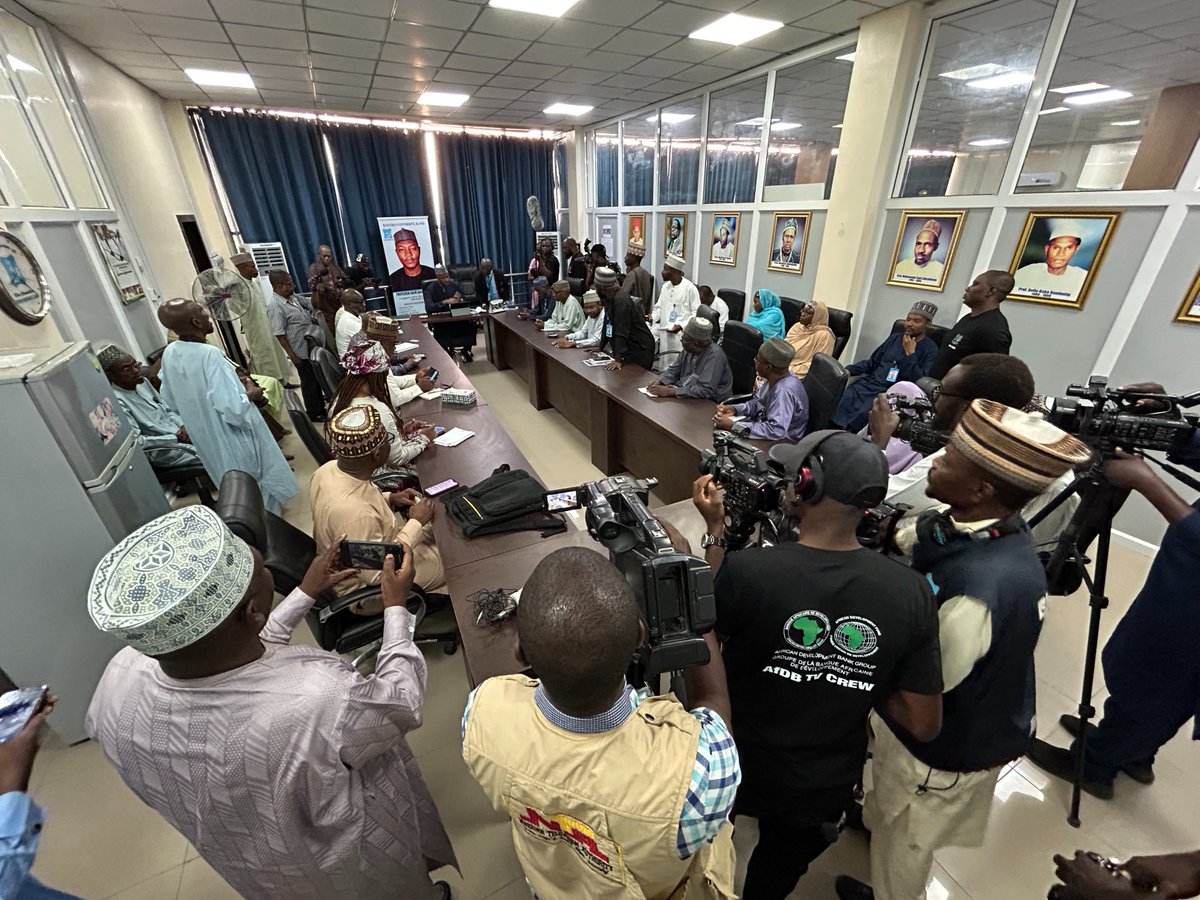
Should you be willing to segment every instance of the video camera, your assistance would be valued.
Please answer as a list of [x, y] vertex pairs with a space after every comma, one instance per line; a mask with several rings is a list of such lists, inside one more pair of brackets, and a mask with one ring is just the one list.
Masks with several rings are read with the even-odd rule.
[[[1131, 391], [1108, 388], [1108, 377], [1093, 374], [1086, 385], [1073, 384], [1068, 386], [1065, 397], [1051, 399], [1046, 419], [1051, 423], [1109, 456], [1117, 448], [1127, 451], [1173, 451], [1188, 443], [1200, 420], [1197, 415], [1181, 413], [1179, 408], [1193, 406], [1200, 402], [1200, 392], [1179, 396]], [[1154, 400], [1166, 406], [1159, 412], [1133, 412], [1135, 405], [1139, 400]]]
[[658, 484], [656, 479], [639, 480], [627, 475], [618, 475], [573, 488], [545, 493], [545, 511], [556, 512], [585, 507], [588, 532], [609, 551], [611, 560], [625, 576], [633, 590], [647, 625], [647, 645], [638, 652], [642, 676], [647, 678], [709, 662], [709, 648], [702, 635], [713, 628], [716, 618], [712, 570], [704, 560], [677, 552], [664, 529], [647, 508], [649, 490]]

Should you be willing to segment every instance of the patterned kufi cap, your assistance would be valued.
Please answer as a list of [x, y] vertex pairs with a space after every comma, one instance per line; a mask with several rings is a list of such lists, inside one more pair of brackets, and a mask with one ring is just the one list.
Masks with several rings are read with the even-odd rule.
[[329, 424], [328, 437], [331, 451], [336, 457], [350, 459], [367, 457], [374, 453], [380, 445], [388, 440], [388, 433], [377, 410], [370, 406], [362, 405], [353, 405], [336, 414]]
[[115, 344], [109, 344], [99, 350], [97, 354], [97, 358], [103, 370], [107, 370], [122, 357], [127, 355], [126, 352]]
[[929, 219], [922, 225], [921, 232], [927, 232], [932, 233], [935, 237], [940, 239], [943, 228], [940, 222], [934, 219]]
[[1085, 444], [1045, 420], [1041, 415], [1023, 412], [991, 400], [977, 399], [972, 402], [951, 437], [950, 443], [971, 461], [1000, 480], [1026, 491], [1040, 493], [1069, 470], [1087, 462], [1093, 453]]
[[400, 326], [397, 320], [384, 316], [374, 315], [364, 321], [364, 330], [369, 337], [398, 337], [400, 332]]
[[644, 257], [646, 251], [644, 241], [640, 239], [631, 239], [627, 245], [627, 254], [639, 257]]
[[105, 555], [96, 567], [88, 593], [88, 610], [96, 626], [145, 654], [156, 657], [190, 646], [211, 632], [234, 611], [245, 596], [256, 570], [250, 547], [234, 535], [215, 512], [200, 504], [177, 509], [138, 529]]
[[669, 254], [666, 256], [665, 265], [668, 267], [682, 272], [685, 268], [686, 264], [685, 260], [681, 257], [673, 254]]

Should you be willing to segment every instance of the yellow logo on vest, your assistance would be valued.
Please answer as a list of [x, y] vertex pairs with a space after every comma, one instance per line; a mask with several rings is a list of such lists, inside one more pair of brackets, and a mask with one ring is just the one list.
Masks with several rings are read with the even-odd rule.
[[582, 860], [599, 873], [609, 876], [614, 867], [609, 856], [600, 850], [595, 832], [586, 824], [566, 815], [560, 814], [548, 816], [533, 807], [526, 805], [524, 814], [518, 819], [525, 832], [531, 836], [549, 843], [563, 842], [580, 856]]

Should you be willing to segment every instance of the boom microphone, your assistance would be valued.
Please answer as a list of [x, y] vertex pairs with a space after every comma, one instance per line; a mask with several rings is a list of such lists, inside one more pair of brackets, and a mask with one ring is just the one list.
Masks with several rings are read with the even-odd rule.
[[531, 226], [535, 232], [544, 230], [544, 221], [541, 212], [539, 198], [532, 194], [525, 202], [526, 211], [530, 221]]

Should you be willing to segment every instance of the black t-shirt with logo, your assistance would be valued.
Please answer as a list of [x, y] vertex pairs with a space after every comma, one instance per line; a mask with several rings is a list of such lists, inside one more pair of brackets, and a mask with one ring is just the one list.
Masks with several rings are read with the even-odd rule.
[[734, 732], [744, 772], [736, 807], [748, 815], [767, 815], [789, 809], [796, 793], [824, 793], [852, 786], [860, 776], [866, 749], [866, 721], [871, 708], [899, 689], [926, 694], [942, 693], [942, 684], [937, 612], [929, 586], [919, 574], [882, 555], [868, 550], [832, 551], [788, 544], [766, 549], [749, 549], [727, 556], [716, 578], [717, 634], [725, 641], [723, 655], [731, 697]]
[[938, 354], [929, 375], [937, 379], [943, 379], [952, 367], [966, 357], [976, 353], [990, 352], [1008, 354], [1012, 343], [1012, 337], [1006, 318], [999, 309], [993, 309], [975, 316], [968, 315], [959, 320], [944, 336]]

